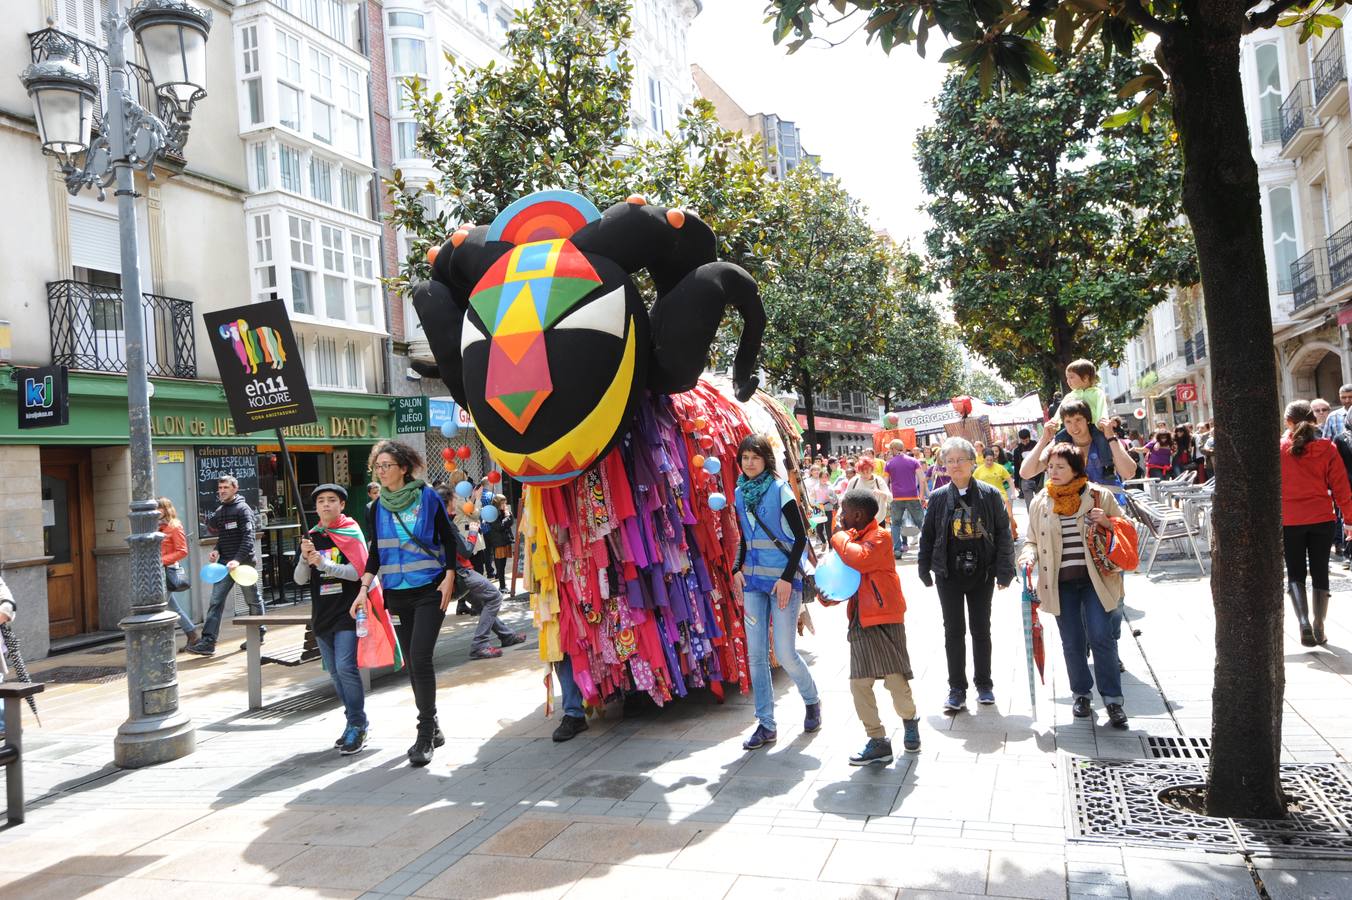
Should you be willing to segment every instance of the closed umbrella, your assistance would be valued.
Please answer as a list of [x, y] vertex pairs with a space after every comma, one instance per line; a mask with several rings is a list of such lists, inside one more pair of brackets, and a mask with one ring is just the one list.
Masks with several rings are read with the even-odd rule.
[[[20, 651], [20, 640], [8, 622], [0, 625], [0, 640], [4, 645], [7, 664], [13, 669], [21, 681], [28, 683], [33, 683]], [[34, 697], [30, 696], [26, 700], [40, 726], [40, 720]]]
[[1031, 568], [1025, 566], [1021, 572], [1023, 588], [1021, 604], [1026, 651], [1030, 702], [1036, 708], [1036, 685], [1033, 678], [1035, 669], [1041, 681], [1045, 684], [1045, 651], [1042, 626], [1037, 611], [1040, 605], [1033, 586]]

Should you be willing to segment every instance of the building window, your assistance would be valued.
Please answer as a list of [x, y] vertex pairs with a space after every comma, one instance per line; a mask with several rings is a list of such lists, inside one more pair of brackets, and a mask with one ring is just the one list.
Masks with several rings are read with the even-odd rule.
[[426, 74], [426, 46], [425, 41], [413, 38], [394, 38], [391, 42], [392, 55], [391, 66], [394, 75]]
[[490, 26], [490, 15], [489, 6], [486, 0], [478, 0], [477, 4], [478, 12], [478, 23], [486, 32]]
[[360, 214], [364, 213], [362, 201], [364, 178], [359, 174], [343, 167], [341, 171], [341, 203], [344, 209], [354, 213]]
[[1298, 248], [1295, 225], [1295, 214], [1292, 192], [1289, 187], [1278, 187], [1270, 190], [1268, 194], [1274, 265], [1276, 269], [1278, 293], [1289, 293], [1292, 289], [1292, 278], [1291, 267], [1298, 257]]
[[337, 228], [321, 224], [320, 229], [324, 274], [325, 313], [330, 319], [343, 320], [347, 319], [345, 292], [347, 280], [344, 276], [345, 270], [344, 232]]
[[354, 286], [356, 319], [360, 324], [369, 325], [374, 325], [375, 285], [357, 282]]
[[342, 387], [339, 377], [338, 350], [336, 339], [330, 337], [316, 336], [312, 338], [313, 351], [311, 355], [311, 363], [307, 368], [307, 374], [312, 373], [315, 381], [318, 385], [330, 387]]
[[300, 112], [302, 95], [300, 90], [279, 82], [278, 86], [279, 112], [279, 123], [283, 126], [298, 132], [301, 130], [301, 116]]
[[417, 158], [419, 154], [416, 141], [419, 133], [419, 127], [417, 123], [411, 122], [397, 122], [396, 127], [396, 156], [401, 159]]
[[326, 54], [321, 53], [313, 47], [310, 50], [311, 84], [311, 91], [325, 97], [333, 97], [332, 59]]
[[322, 224], [320, 228], [323, 257], [323, 263], [325, 270], [339, 273], [345, 273], [345, 253], [343, 243], [343, 232], [338, 228]]
[[267, 144], [259, 142], [248, 145], [248, 155], [252, 180], [252, 190], [257, 191], [264, 191], [270, 188], [268, 173]]
[[277, 34], [277, 45], [279, 72], [279, 76], [288, 80], [298, 85], [302, 83], [302, 68], [299, 38], [278, 29]]
[[321, 100], [311, 97], [312, 133], [315, 139], [327, 144], [332, 144], [334, 127], [333, 116], [333, 107]]
[[1255, 51], [1261, 122], [1261, 134], [1263, 142], [1278, 142], [1281, 138], [1281, 116], [1280, 109], [1283, 98], [1279, 48], [1275, 42], [1258, 44]]
[[257, 32], [257, 26], [248, 26], [241, 29], [240, 33], [244, 75], [259, 73], [259, 56]]
[[360, 324], [374, 325], [375, 285], [375, 272], [373, 254], [373, 242], [371, 238], [353, 233], [350, 237], [351, 241], [352, 267], [353, 277], [358, 279], [354, 284], [355, 310], [356, 319]]
[[332, 183], [333, 167], [331, 163], [317, 156], [312, 155], [310, 162], [310, 180], [311, 196], [316, 200], [326, 203], [332, 203]]
[[494, 17], [494, 36], [500, 40], [505, 40], [510, 24], [509, 16], [504, 11], [498, 11]]
[[340, 124], [339, 145], [342, 150], [354, 156], [360, 156], [362, 147], [361, 135], [362, 131], [362, 120], [345, 112], [340, 115]]
[[388, 19], [390, 27], [408, 27], [422, 30], [425, 27], [424, 18], [421, 14], [405, 11], [393, 11], [388, 14]]
[[653, 130], [659, 134], [665, 133], [663, 110], [662, 83], [655, 78], [650, 76], [648, 80], [650, 107], [650, 124]]
[[301, 162], [300, 151], [282, 143], [279, 147], [279, 164], [282, 189], [298, 194], [302, 193]]
[[314, 260], [314, 251], [312, 223], [308, 220], [291, 214], [288, 218], [289, 223], [292, 300], [293, 313], [312, 315], [314, 310], [313, 274]]
[[364, 387], [364, 381], [362, 377], [358, 351], [352, 342], [347, 342], [344, 347], [343, 353], [345, 386], [350, 388], [357, 389]]
[[271, 218], [267, 215], [253, 216], [254, 233], [255, 277], [257, 298], [261, 300], [271, 299], [276, 294], [276, 268], [273, 264], [273, 255], [271, 235]]
[[362, 84], [363, 80], [362, 73], [355, 69], [345, 65], [340, 65], [339, 69], [340, 85], [340, 100], [344, 110], [355, 115], [360, 115], [363, 110]]
[[261, 79], [254, 78], [246, 81], [246, 91], [248, 106], [248, 124], [257, 125], [263, 122], [265, 113], [263, 100]]

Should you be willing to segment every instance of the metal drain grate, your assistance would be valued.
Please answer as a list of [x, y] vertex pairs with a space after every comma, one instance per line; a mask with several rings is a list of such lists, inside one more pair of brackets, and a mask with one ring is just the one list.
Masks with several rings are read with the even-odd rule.
[[1288, 764], [1281, 767], [1282, 784], [1294, 807], [1287, 820], [1235, 820], [1197, 815], [1161, 803], [1157, 795], [1166, 788], [1203, 782], [1205, 773], [1200, 765], [1190, 761], [1116, 760], [1063, 757], [1068, 780], [1069, 830], [1075, 840], [1251, 853], [1257, 856], [1348, 855], [1352, 850], [1352, 781], [1346, 768], [1337, 764]]
[[333, 691], [314, 691], [296, 695], [265, 706], [261, 709], [249, 711], [238, 715], [237, 719], [280, 719], [296, 713], [313, 711], [337, 702]]
[[34, 679], [49, 684], [100, 683], [106, 683], [126, 677], [126, 669], [120, 666], [60, 666], [38, 673], [34, 673]]
[[1142, 738], [1147, 756], [1154, 759], [1197, 760], [1208, 760], [1210, 755], [1210, 743], [1208, 738], [1146, 736]]

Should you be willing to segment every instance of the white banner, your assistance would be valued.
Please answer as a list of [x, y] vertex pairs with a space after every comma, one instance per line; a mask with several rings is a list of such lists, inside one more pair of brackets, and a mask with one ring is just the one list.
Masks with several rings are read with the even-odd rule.
[[[1007, 404], [999, 405], [989, 404], [973, 398], [971, 416], [988, 416], [992, 426], [1001, 426], [1040, 423], [1044, 420], [1043, 409], [1036, 391]], [[895, 428], [914, 428], [918, 435], [943, 431], [945, 425], [959, 421], [960, 417], [950, 402], [936, 405], [895, 412], [898, 419]]]

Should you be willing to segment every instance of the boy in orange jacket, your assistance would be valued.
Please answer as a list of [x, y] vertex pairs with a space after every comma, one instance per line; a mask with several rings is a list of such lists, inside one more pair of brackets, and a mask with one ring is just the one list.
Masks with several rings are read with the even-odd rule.
[[890, 535], [879, 527], [876, 520], [878, 501], [870, 491], [856, 489], [848, 491], [841, 500], [840, 522], [844, 529], [832, 535], [831, 545], [845, 564], [861, 573], [860, 590], [848, 601], [850, 656], [850, 687], [856, 711], [869, 739], [862, 751], [850, 757], [850, 765], [889, 764], [893, 759], [892, 745], [881, 722], [874, 693], [874, 682], [880, 678], [891, 695], [895, 710], [903, 718], [905, 751], [920, 751], [919, 720], [909, 684], [912, 673], [907, 651], [904, 624], [905, 602], [895, 564]]

